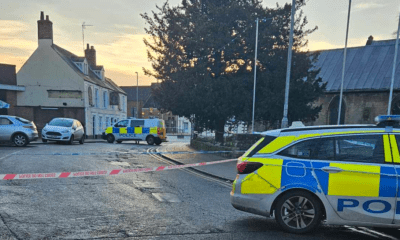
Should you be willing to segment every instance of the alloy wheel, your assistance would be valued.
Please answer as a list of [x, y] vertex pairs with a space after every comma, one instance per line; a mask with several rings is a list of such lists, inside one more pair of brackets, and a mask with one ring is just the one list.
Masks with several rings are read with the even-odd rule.
[[303, 229], [309, 226], [313, 221], [315, 217], [315, 207], [312, 202], [305, 197], [301, 196], [294, 196], [286, 200], [282, 206], [281, 211], [282, 220], [288, 227], [296, 229]]

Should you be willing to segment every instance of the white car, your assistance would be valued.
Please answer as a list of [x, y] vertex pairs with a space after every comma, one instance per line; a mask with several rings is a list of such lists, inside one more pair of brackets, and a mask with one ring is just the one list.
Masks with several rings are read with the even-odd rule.
[[42, 130], [42, 142], [52, 141], [63, 142], [67, 142], [71, 144], [75, 141], [79, 141], [80, 145], [84, 143], [85, 135], [84, 129], [82, 125], [79, 121], [75, 119], [65, 118], [55, 118], [49, 122]]

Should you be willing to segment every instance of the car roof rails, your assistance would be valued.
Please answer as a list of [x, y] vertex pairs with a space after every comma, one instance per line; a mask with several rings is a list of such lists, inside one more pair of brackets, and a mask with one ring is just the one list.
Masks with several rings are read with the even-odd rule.
[[400, 126], [400, 115], [380, 115], [375, 118], [376, 123], [377, 121], [377, 126], [380, 127], [394, 127], [399, 128]]

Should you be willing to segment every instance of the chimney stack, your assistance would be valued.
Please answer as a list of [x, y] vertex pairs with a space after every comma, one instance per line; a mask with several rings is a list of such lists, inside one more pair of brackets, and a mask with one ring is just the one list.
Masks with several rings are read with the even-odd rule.
[[372, 44], [373, 40], [373, 36], [371, 34], [368, 38], [367, 42], [366, 43], [367, 46]]
[[87, 44], [87, 48], [85, 50], [85, 57], [87, 60], [90, 66], [96, 66], [96, 49], [95, 51], [94, 46], [91, 46], [91, 48], [89, 48], [89, 44]]
[[46, 15], [46, 19], [44, 19], [44, 13], [45, 12], [41, 11], [40, 18], [41, 19], [37, 21], [38, 23], [38, 34], [39, 46], [41, 42], [45, 42], [50, 43], [50, 46], [53, 42], [53, 32], [52, 23], [49, 19], [49, 17], [50, 16]]

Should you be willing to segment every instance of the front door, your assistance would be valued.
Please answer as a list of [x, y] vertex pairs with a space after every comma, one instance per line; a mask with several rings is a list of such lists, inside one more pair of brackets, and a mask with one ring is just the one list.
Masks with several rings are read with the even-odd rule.
[[319, 147], [317, 161], [312, 162], [317, 177], [320, 185], [328, 200], [339, 216], [343, 219], [351, 221], [386, 224], [391, 224], [395, 213], [397, 176], [393, 165], [392, 160], [389, 138], [387, 134], [372, 134], [368, 135], [351, 135], [340, 137], [330, 137], [322, 138]]

